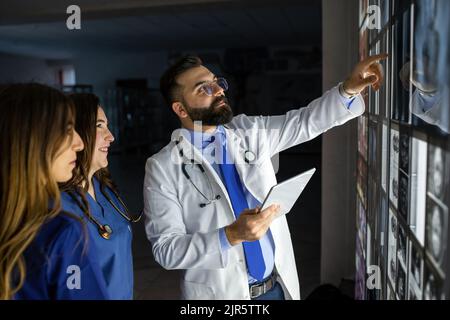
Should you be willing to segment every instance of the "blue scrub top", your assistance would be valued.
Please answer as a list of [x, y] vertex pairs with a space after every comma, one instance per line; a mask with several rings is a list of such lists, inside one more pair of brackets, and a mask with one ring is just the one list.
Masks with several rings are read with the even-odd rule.
[[[73, 231], [67, 240], [67, 236], [57, 240], [51, 231], [59, 231], [58, 226], [51, 228], [45, 224], [33, 244], [37, 250], [30, 251], [33, 262], [36, 266], [45, 265], [41, 258], [36, 257], [36, 252], [41, 252], [40, 256], [48, 252], [48, 263], [53, 264], [55, 254], [63, 260], [68, 260], [72, 262], [73, 257], [78, 257], [86, 268], [90, 268], [88, 272], [81, 271], [81, 280], [85, 285], [81, 290], [77, 289], [67, 290], [65, 282], [69, 275], [64, 268], [68, 262], [64, 261], [58, 272], [53, 273], [46, 279], [37, 282], [28, 276], [28, 260], [27, 264], [27, 277], [26, 282], [17, 298], [35, 299], [133, 299], [133, 270], [131, 246], [132, 233], [130, 223], [119, 214], [100, 190], [100, 182], [94, 177], [93, 182], [96, 202], [87, 192], [86, 196], [91, 214], [100, 224], [108, 224], [113, 231], [108, 241], [101, 237], [98, 232], [97, 226], [86, 218], [77, 202], [69, 194], [62, 192], [61, 197], [62, 207], [64, 211], [72, 213], [79, 217], [85, 222], [87, 243], [84, 254], [74, 249], [74, 242], [80, 242], [82, 233]], [[42, 287], [46, 287], [47, 282], [61, 282], [62, 286], [61, 290], [69, 292], [49, 296], [42, 293]], [[117, 207], [126, 212], [114, 194], [108, 187], [104, 190]], [[55, 253], [48, 251], [44, 244], [50, 240], [54, 240], [59, 250]], [[36, 290], [24, 290], [30, 281], [34, 283]], [[58, 224], [59, 220], [64, 219], [63, 215], [59, 215], [51, 224]], [[35, 293], [28, 296], [24, 293]], [[82, 224], [77, 222], [80, 229]], [[73, 291], [85, 291], [76, 293]], [[71, 225], [76, 226], [72, 221]], [[71, 229], [77, 229], [72, 226]]]
[[16, 299], [36, 300], [63, 299], [109, 299], [108, 290], [96, 258], [96, 255], [87, 241], [87, 231], [83, 226], [83, 222], [75, 218], [62, 213], [43, 224], [36, 237], [25, 251], [24, 256], [26, 268], [26, 276], [24, 284], [14, 297]]
[[[108, 291], [108, 295], [110, 299], [132, 299], [133, 295], [133, 268], [131, 247], [132, 233], [130, 223], [124, 218], [120, 214], [111, 204], [101, 191], [99, 181], [93, 177], [93, 183], [96, 200], [88, 193], [86, 193], [86, 198], [88, 202], [91, 215], [101, 224], [110, 226], [113, 231], [109, 239], [102, 238], [98, 232], [97, 226], [86, 217], [76, 201], [66, 193], [61, 194], [63, 210], [75, 213], [85, 221], [89, 232], [89, 239], [92, 243], [94, 250], [97, 262], [100, 266]], [[126, 213], [125, 209], [120, 203], [115, 195], [109, 188], [105, 187], [105, 192], [114, 203], [122, 212]]]

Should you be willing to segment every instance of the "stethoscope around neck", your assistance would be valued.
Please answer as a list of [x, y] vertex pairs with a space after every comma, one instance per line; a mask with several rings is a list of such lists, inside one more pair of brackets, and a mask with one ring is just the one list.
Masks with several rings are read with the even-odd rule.
[[[192, 180], [186, 169], [186, 163], [183, 163], [181, 166], [183, 174], [187, 179], [193, 186], [197, 191], [206, 201], [206, 202], [199, 203], [199, 207], [202, 208], [206, 207], [206, 206], [211, 204], [216, 201], [221, 199], [221, 197], [219, 194], [210, 198], [207, 197], [196, 185]], [[200, 170], [205, 177], [208, 183], [211, 195], [214, 195], [213, 189], [210, 180], [205, 171], [204, 167], [200, 164], [196, 164], [192, 163], [192, 165], [196, 165]]]
[[[95, 225], [100, 236], [106, 240], [109, 240], [114, 230], [107, 224], [103, 224], [93, 217], [93, 216], [89, 211], [89, 209], [86, 204], [79, 200], [72, 192], [68, 192], [69, 196], [74, 200], [81, 209], [86, 217], [90, 220], [89, 221]], [[143, 214], [142, 210], [137, 217], [133, 217], [129, 215], [129, 211], [127, 207], [120, 197], [116, 192], [112, 190], [116, 197], [120, 203], [125, 209], [126, 213], [121, 210], [112, 200], [106, 192], [105, 193], [102, 187], [100, 190], [103, 195], [107, 200], [113, 207], [123, 218], [129, 222], [134, 223], [139, 222]]]
[[[192, 180], [186, 168], [188, 166], [187, 165], [184, 161], [181, 165], [181, 167], [183, 174], [186, 178], [192, 185], [195, 189], [206, 201], [207, 202], [203, 202], [199, 203], [199, 208], [203, 208], [221, 199], [221, 196], [218, 194], [214, 196], [214, 193], [211, 182], [202, 164], [198, 163], [194, 163], [194, 159], [191, 159], [191, 164], [188, 165], [193, 166], [197, 166], [204, 176], [208, 184], [211, 196], [210, 198], [205, 195]], [[179, 154], [182, 159], [184, 154], [183, 149], [179, 149]], [[178, 141], [175, 141], [177, 148], [181, 140], [176, 140]]]
[[[186, 178], [192, 185], [196, 190], [207, 202], [200, 202], [198, 207], [203, 208], [221, 199], [221, 196], [218, 194], [214, 196], [214, 193], [211, 182], [202, 164], [198, 163], [195, 163], [192, 158], [190, 166], [197, 166], [204, 176], [208, 184], [211, 196], [212, 197], [208, 198], [193, 181], [190, 176], [186, 169], [187, 165], [184, 161], [181, 165], [182, 173]], [[244, 154], [244, 159], [246, 163], [253, 162], [256, 158], [255, 154], [248, 149]], [[183, 149], [179, 148], [180, 139], [174, 142], [179, 149], [179, 154], [182, 159], [183, 157]]]

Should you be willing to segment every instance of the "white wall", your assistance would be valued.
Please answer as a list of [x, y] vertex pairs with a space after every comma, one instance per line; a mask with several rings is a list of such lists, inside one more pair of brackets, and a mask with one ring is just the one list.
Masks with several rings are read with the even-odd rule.
[[[356, 228], [355, 224], [356, 204], [356, 185], [357, 121], [353, 120], [342, 126], [331, 130], [323, 135], [322, 152], [322, 212], [321, 245], [321, 282], [339, 285], [341, 279], [345, 277], [353, 277], [355, 268], [355, 250]], [[337, 83], [344, 80], [358, 60], [358, 15], [359, 9], [358, 0], [322, 0], [323, 31], [323, 91], [328, 90]]]

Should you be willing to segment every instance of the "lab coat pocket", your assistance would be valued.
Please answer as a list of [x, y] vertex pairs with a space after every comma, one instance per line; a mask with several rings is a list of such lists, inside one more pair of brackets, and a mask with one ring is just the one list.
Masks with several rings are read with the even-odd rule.
[[188, 300], [211, 300], [215, 299], [215, 296], [213, 288], [203, 284], [187, 281], [182, 281], [181, 284], [181, 288], [182, 298]]

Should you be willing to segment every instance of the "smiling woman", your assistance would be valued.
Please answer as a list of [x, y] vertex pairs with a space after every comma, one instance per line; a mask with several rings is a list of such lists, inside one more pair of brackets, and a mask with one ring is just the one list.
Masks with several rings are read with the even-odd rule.
[[79, 152], [73, 178], [68, 182], [61, 186], [63, 192], [61, 197], [63, 208], [76, 214], [87, 224], [88, 235], [96, 253], [97, 260], [106, 284], [107, 297], [113, 299], [131, 299], [133, 295], [133, 277], [131, 247], [131, 233], [130, 222], [139, 221], [131, 217], [114, 184], [107, 168], [108, 164], [108, 153], [110, 144], [115, 140], [108, 127], [108, 120], [100, 104], [98, 97], [92, 94], [72, 94], [70, 97], [75, 105], [76, 115], [76, 130], [79, 132], [85, 146], [84, 152]]

